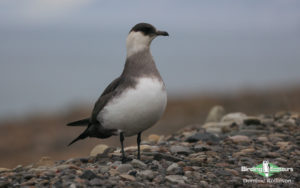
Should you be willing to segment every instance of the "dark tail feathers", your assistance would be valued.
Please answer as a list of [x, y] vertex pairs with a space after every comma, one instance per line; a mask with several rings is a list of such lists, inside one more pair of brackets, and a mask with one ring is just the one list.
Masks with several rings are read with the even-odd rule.
[[89, 127], [87, 127], [85, 131], [82, 133], [75, 139], [70, 143], [67, 145], [69, 146], [78, 141], [79, 140], [84, 139], [89, 136], [88, 131]]
[[81, 120], [68, 123], [67, 126], [84, 126], [89, 124], [90, 123], [90, 119], [88, 118], [84, 119]]

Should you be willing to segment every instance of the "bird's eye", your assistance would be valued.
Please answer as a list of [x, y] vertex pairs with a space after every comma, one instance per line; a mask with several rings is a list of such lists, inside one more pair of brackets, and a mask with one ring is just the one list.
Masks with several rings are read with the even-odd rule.
[[142, 29], [142, 32], [146, 34], [147, 35], [154, 33], [154, 32], [153, 28], [147, 27], [146, 27]]

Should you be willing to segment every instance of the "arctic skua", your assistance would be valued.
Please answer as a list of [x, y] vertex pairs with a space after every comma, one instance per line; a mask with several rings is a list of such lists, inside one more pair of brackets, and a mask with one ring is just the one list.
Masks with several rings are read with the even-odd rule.
[[140, 150], [141, 136], [142, 132], [155, 124], [161, 117], [165, 109], [167, 101], [167, 95], [164, 82], [156, 66], [150, 51], [150, 47], [152, 40], [158, 36], [169, 36], [167, 32], [158, 30], [150, 24], [146, 23], [139, 23], [132, 28], [129, 33], [126, 42], [127, 55], [124, 68], [122, 74], [108, 85], [95, 104], [91, 116], [88, 118], [69, 123], [68, 126], [87, 126], [84, 132], [71, 142], [70, 145], [79, 140], [89, 137], [96, 137], [102, 139], [114, 136], [120, 136], [122, 158], [122, 162], [126, 161], [123, 142], [125, 137], [137, 135], [137, 143], [138, 151], [137, 158], [140, 159]]

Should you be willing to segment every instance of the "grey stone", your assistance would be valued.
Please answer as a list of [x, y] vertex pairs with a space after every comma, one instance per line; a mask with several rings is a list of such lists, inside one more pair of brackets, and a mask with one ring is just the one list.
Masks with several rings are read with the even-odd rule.
[[209, 185], [206, 181], [202, 180], [201, 182], [200, 180], [200, 185], [204, 187], [208, 187]]
[[91, 180], [90, 179], [89, 184], [92, 186], [100, 186], [104, 184], [104, 181], [98, 178], [95, 178]]
[[102, 144], [98, 144], [100, 145], [95, 146], [92, 150], [90, 154], [90, 156], [97, 156], [99, 154], [103, 154], [108, 147], [109, 146]]
[[245, 114], [238, 112], [234, 113], [230, 113], [225, 115], [221, 120], [223, 122], [227, 122], [225, 121], [234, 122], [238, 124], [238, 125], [242, 125], [244, 121], [245, 118], [246, 120], [247, 116]]
[[110, 169], [110, 167], [108, 166], [99, 166], [99, 172], [102, 174], [107, 173]]
[[167, 172], [173, 171], [174, 169], [179, 168], [179, 165], [176, 163], [171, 164], [167, 169]]
[[118, 166], [117, 171], [119, 171], [121, 173], [126, 173], [131, 170], [133, 169], [132, 165], [128, 164], [122, 164]]
[[147, 168], [147, 165], [141, 161], [136, 159], [134, 159], [131, 161], [131, 165], [136, 168], [145, 169]]
[[18, 172], [22, 171], [24, 169], [22, 165], [19, 165], [13, 169], [13, 171]]
[[214, 134], [205, 132], [206, 133], [204, 133], [199, 132], [189, 137], [184, 141], [189, 142], [198, 142], [199, 140], [207, 142], [218, 143], [220, 140], [220, 138], [215, 135]]
[[184, 172], [182, 168], [180, 167], [179, 166], [177, 163], [174, 163], [170, 165], [169, 166], [167, 169], [167, 174], [170, 175], [184, 175]]
[[220, 134], [218, 133], [224, 133], [229, 132], [233, 130], [237, 130], [239, 129], [238, 125], [234, 122], [228, 121], [224, 121], [226, 122], [209, 122], [205, 124], [202, 127], [207, 131], [205, 132], [214, 133]]
[[51, 170], [56, 171], [62, 171], [66, 169], [68, 169], [72, 166], [67, 164], [61, 164], [63, 165], [56, 166], [52, 168], [51, 169]]
[[170, 150], [172, 154], [173, 153], [183, 154], [187, 155], [191, 153], [191, 149], [190, 151], [189, 147], [177, 145], [178, 146], [171, 146]]
[[110, 165], [114, 168], [118, 168], [117, 167], [122, 164], [122, 162], [120, 161], [116, 161], [114, 162]]
[[186, 180], [187, 182], [187, 177], [178, 175], [169, 175], [165, 177], [167, 180], [173, 183], [177, 183], [184, 184], [185, 182]]
[[155, 176], [154, 175], [153, 171], [151, 170], [142, 170], [144, 171], [140, 171], [138, 174], [144, 178], [145, 178], [151, 181], [152, 180], [153, 180]]
[[69, 184], [64, 186], [68, 186], [70, 188], [77, 188], [76, 184], [74, 183]]
[[153, 180], [153, 182], [157, 183], [155, 184], [160, 184], [164, 179], [162, 175], [157, 175]]

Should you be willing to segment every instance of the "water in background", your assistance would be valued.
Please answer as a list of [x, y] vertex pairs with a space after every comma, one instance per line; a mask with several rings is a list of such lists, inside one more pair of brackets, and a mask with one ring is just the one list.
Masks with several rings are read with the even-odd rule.
[[[300, 80], [300, 50], [299, 25], [293, 22], [299, 18], [298, 3], [283, 4], [278, 1], [269, 4], [265, 2], [256, 7], [259, 1], [254, 1], [246, 6], [244, 4], [235, 2], [233, 7], [229, 3], [222, 6], [214, 3], [175, 3], [173, 8], [166, 11], [163, 7], [170, 7], [167, 2], [162, 3], [155, 16], [150, 9], [155, 7], [150, 2], [146, 5], [133, 3], [132, 7], [124, 6], [115, 7], [113, 3], [97, 3], [93, 1], [77, 7], [76, 11], [69, 14], [63, 15], [63, 8], [60, 17], [55, 17], [48, 10], [36, 12], [27, 7], [15, 8], [6, 1], [1, 14], [0, 49], [0, 117], [19, 115], [42, 110], [56, 110], [71, 104], [85, 102], [92, 104], [110, 82], [121, 73], [125, 59], [125, 39], [131, 27], [137, 22], [144, 21], [152, 23], [160, 29], [169, 31], [170, 37], [160, 37], [154, 40], [152, 46], [152, 52], [166, 84], [169, 94], [180, 96], [185, 94], [207, 92], [229, 92], [250, 87], [257, 88], [265, 88], [290, 84], [297, 84]], [[32, 14], [21, 12], [19, 16], [7, 10], [30, 10]], [[136, 13], [144, 13], [138, 18]], [[55, 9], [56, 13], [61, 10]], [[178, 12], [185, 14], [174, 14]]]

